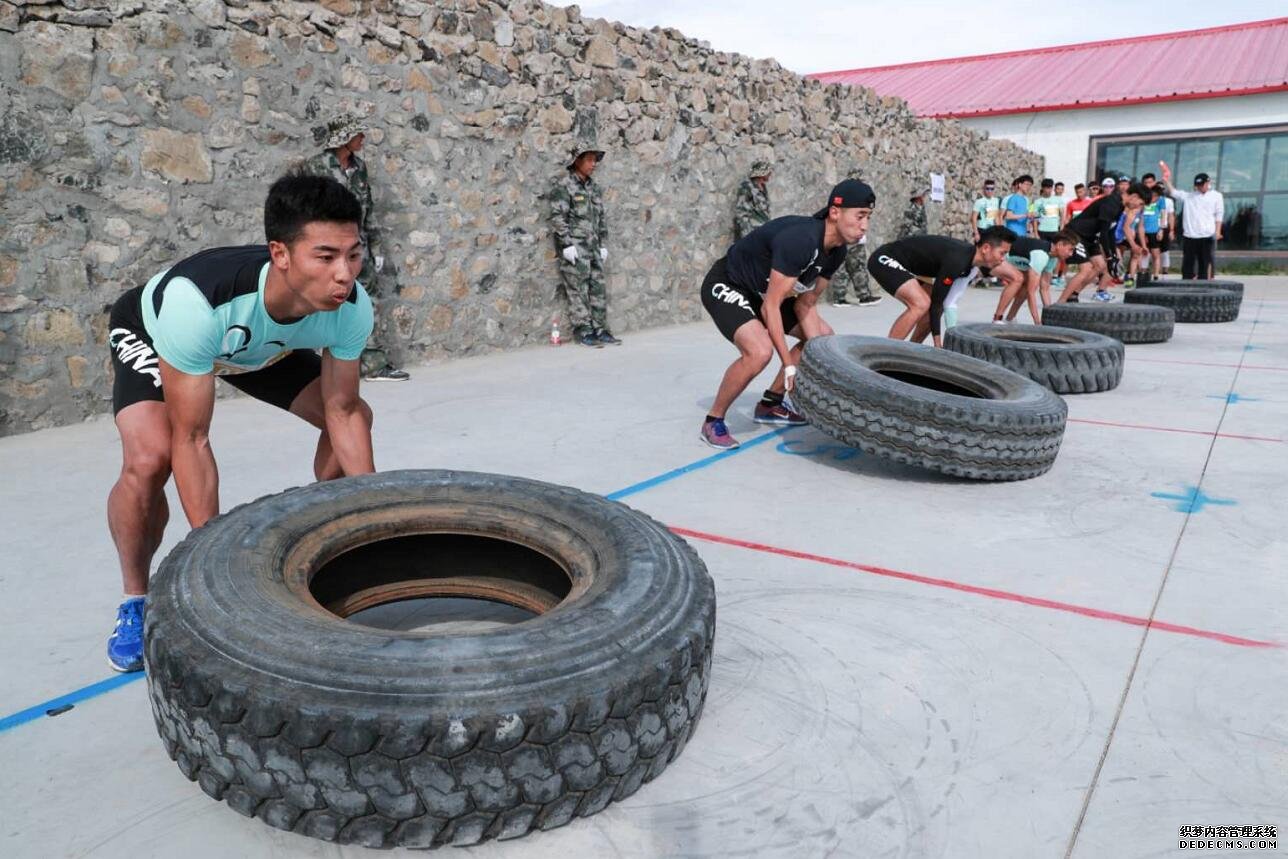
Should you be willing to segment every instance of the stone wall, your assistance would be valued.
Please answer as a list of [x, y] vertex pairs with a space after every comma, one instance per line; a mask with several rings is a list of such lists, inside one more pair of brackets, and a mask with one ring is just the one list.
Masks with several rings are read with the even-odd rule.
[[546, 338], [555, 312], [556, 269], [542, 196], [575, 133], [595, 131], [608, 154], [596, 177], [604, 186], [610, 221], [610, 321], [618, 332], [700, 318], [696, 285], [730, 238], [732, 194], [753, 158], [769, 156], [777, 163], [771, 189], [776, 214], [812, 212], [843, 172], [858, 164], [880, 195], [873, 238], [890, 237], [910, 184], [933, 170], [947, 175], [947, 204], [930, 206], [932, 230], [966, 235], [967, 209], [980, 179], [1041, 172], [1040, 157], [952, 122], [917, 120], [900, 100], [801, 78], [771, 61], [718, 52], [673, 30], [632, 28], [527, 0], [327, 0], [321, 3], [200, 0], [0, 0], [0, 435], [66, 423], [107, 409], [110, 390], [104, 311], [119, 294], [184, 255], [207, 246], [262, 241], [260, 213], [266, 186], [288, 163], [315, 150], [315, 130], [336, 110], [356, 110], [373, 123], [366, 150], [389, 262], [380, 286], [396, 355], [412, 363], [536, 343]]

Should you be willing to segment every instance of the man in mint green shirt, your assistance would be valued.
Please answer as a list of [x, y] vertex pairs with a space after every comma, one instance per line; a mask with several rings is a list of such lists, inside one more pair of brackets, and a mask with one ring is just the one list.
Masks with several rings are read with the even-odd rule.
[[974, 200], [973, 211], [973, 241], [977, 243], [981, 231], [1000, 223], [1000, 204], [995, 194], [995, 181], [989, 178], [983, 183], [982, 196]]
[[[142, 633], [151, 560], [161, 542], [169, 514], [164, 488], [173, 472], [180, 502], [192, 528], [200, 527], [219, 512], [219, 477], [209, 438], [217, 376], [251, 396], [295, 415], [321, 430], [312, 459], [316, 479], [323, 480], [372, 472], [371, 410], [359, 396], [360, 358], [372, 325], [372, 302], [356, 279], [363, 264], [364, 245], [358, 228], [363, 212], [357, 198], [334, 178], [308, 175], [280, 178], [271, 188], [263, 211], [268, 244], [208, 249], [180, 261], [118, 298], [109, 315], [108, 343], [114, 372], [113, 409], [123, 449], [123, 467], [108, 497], [108, 523], [119, 556], [124, 595], [107, 649], [110, 667], [125, 673], [143, 668]], [[281, 451], [263, 449], [264, 457], [278, 457]]]
[[1063, 200], [1055, 195], [1054, 190], [1055, 183], [1052, 179], [1047, 178], [1042, 180], [1038, 197], [1034, 199], [1030, 209], [1030, 215], [1036, 225], [1038, 237], [1047, 241], [1053, 241], [1061, 227]]

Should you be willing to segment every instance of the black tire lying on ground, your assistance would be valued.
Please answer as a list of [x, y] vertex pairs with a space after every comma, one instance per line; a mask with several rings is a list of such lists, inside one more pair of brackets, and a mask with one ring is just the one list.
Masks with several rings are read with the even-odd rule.
[[1151, 281], [1149, 288], [1196, 289], [1220, 289], [1235, 292], [1243, 296], [1245, 286], [1242, 282], [1227, 280], [1166, 280], [1164, 281]]
[[1177, 323], [1211, 323], [1228, 322], [1237, 319], [1242, 299], [1241, 294], [1221, 289], [1196, 289], [1161, 287], [1149, 287], [1130, 290], [1124, 296], [1125, 305], [1152, 305], [1173, 309]]
[[1049, 304], [1042, 312], [1043, 326], [1056, 326], [1100, 333], [1126, 343], [1148, 343], [1165, 342], [1171, 338], [1174, 330], [1175, 314], [1170, 308], [1142, 304], [1138, 305], [1087, 303]]
[[1057, 395], [1027, 378], [987, 362], [945, 350], [882, 338], [851, 336], [828, 336], [807, 341], [792, 400], [814, 426], [847, 444], [896, 461], [973, 479], [1009, 481], [1034, 477], [1049, 470], [1059, 450], [1066, 422], [1067, 406]]
[[[166, 558], [153, 582], [145, 628], [148, 689], [158, 730], [171, 757], [207, 794], [273, 826], [321, 839], [376, 847], [462, 845], [557, 827], [633, 793], [679, 754], [696, 726], [708, 688], [715, 620], [714, 585], [694, 550], [660, 524], [622, 505], [572, 489], [512, 477], [444, 471], [403, 470], [297, 488], [238, 508], [195, 531]], [[540, 613], [525, 622], [479, 632], [390, 631], [341, 619], [365, 608], [394, 600], [447, 595], [488, 599]]]
[[1104, 335], [1068, 328], [1050, 326], [977, 324], [957, 325], [946, 332], [943, 343], [947, 349], [995, 364], [1025, 376], [1059, 394], [1088, 393], [1112, 390], [1121, 382], [1124, 364], [1124, 348], [1122, 343]]

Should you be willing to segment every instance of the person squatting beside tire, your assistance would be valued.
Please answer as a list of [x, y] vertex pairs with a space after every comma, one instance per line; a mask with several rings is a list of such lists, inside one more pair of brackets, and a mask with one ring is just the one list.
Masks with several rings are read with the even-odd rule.
[[993, 269], [1002, 263], [1016, 236], [1005, 226], [992, 226], [979, 231], [979, 237], [975, 245], [945, 236], [914, 236], [881, 245], [869, 258], [869, 271], [882, 288], [905, 305], [905, 309], [892, 325], [888, 337], [899, 340], [908, 339], [919, 343], [931, 334], [935, 347], [942, 347], [941, 322], [946, 307], [954, 307], [957, 299], [981, 269]]
[[[818, 303], [830, 280], [845, 259], [847, 248], [865, 236], [876, 196], [865, 182], [849, 179], [833, 187], [826, 206], [811, 216], [789, 216], [773, 219], [733, 244], [712, 266], [701, 286], [702, 305], [722, 335], [738, 349], [740, 356], [728, 367], [700, 430], [700, 439], [718, 449], [736, 448], [739, 444], [729, 432], [725, 420], [729, 407], [777, 353], [783, 365], [755, 408], [754, 418], [757, 423], [787, 426], [805, 424], [805, 419], [784, 404], [784, 395], [791, 390], [803, 344], [810, 338], [834, 333], [818, 312]], [[788, 349], [786, 337], [798, 339], [797, 345]]]
[[287, 175], [271, 185], [263, 213], [267, 244], [205, 250], [174, 264], [119, 298], [110, 311], [108, 342], [114, 371], [113, 409], [122, 444], [123, 468], [108, 497], [108, 522], [120, 561], [124, 595], [107, 648], [109, 664], [120, 673], [143, 669], [143, 626], [151, 560], [162, 540], [169, 514], [164, 488], [172, 473], [187, 521], [195, 530], [219, 513], [219, 476], [209, 437], [217, 376], [255, 398], [295, 415], [321, 430], [312, 461], [318, 481], [374, 472], [371, 436], [372, 412], [359, 395], [361, 357], [373, 325], [372, 303], [357, 278], [366, 254], [359, 227], [363, 213], [359, 200], [335, 179], [313, 175]]

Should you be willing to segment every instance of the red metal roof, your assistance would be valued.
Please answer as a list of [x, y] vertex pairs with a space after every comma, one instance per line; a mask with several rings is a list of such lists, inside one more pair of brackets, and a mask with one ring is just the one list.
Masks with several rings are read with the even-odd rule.
[[891, 95], [905, 99], [916, 114], [931, 117], [963, 117], [1073, 109], [1217, 97], [1288, 90], [1288, 17], [1205, 29], [1030, 50], [815, 74], [809, 76], [825, 82], [869, 87], [882, 96]]

